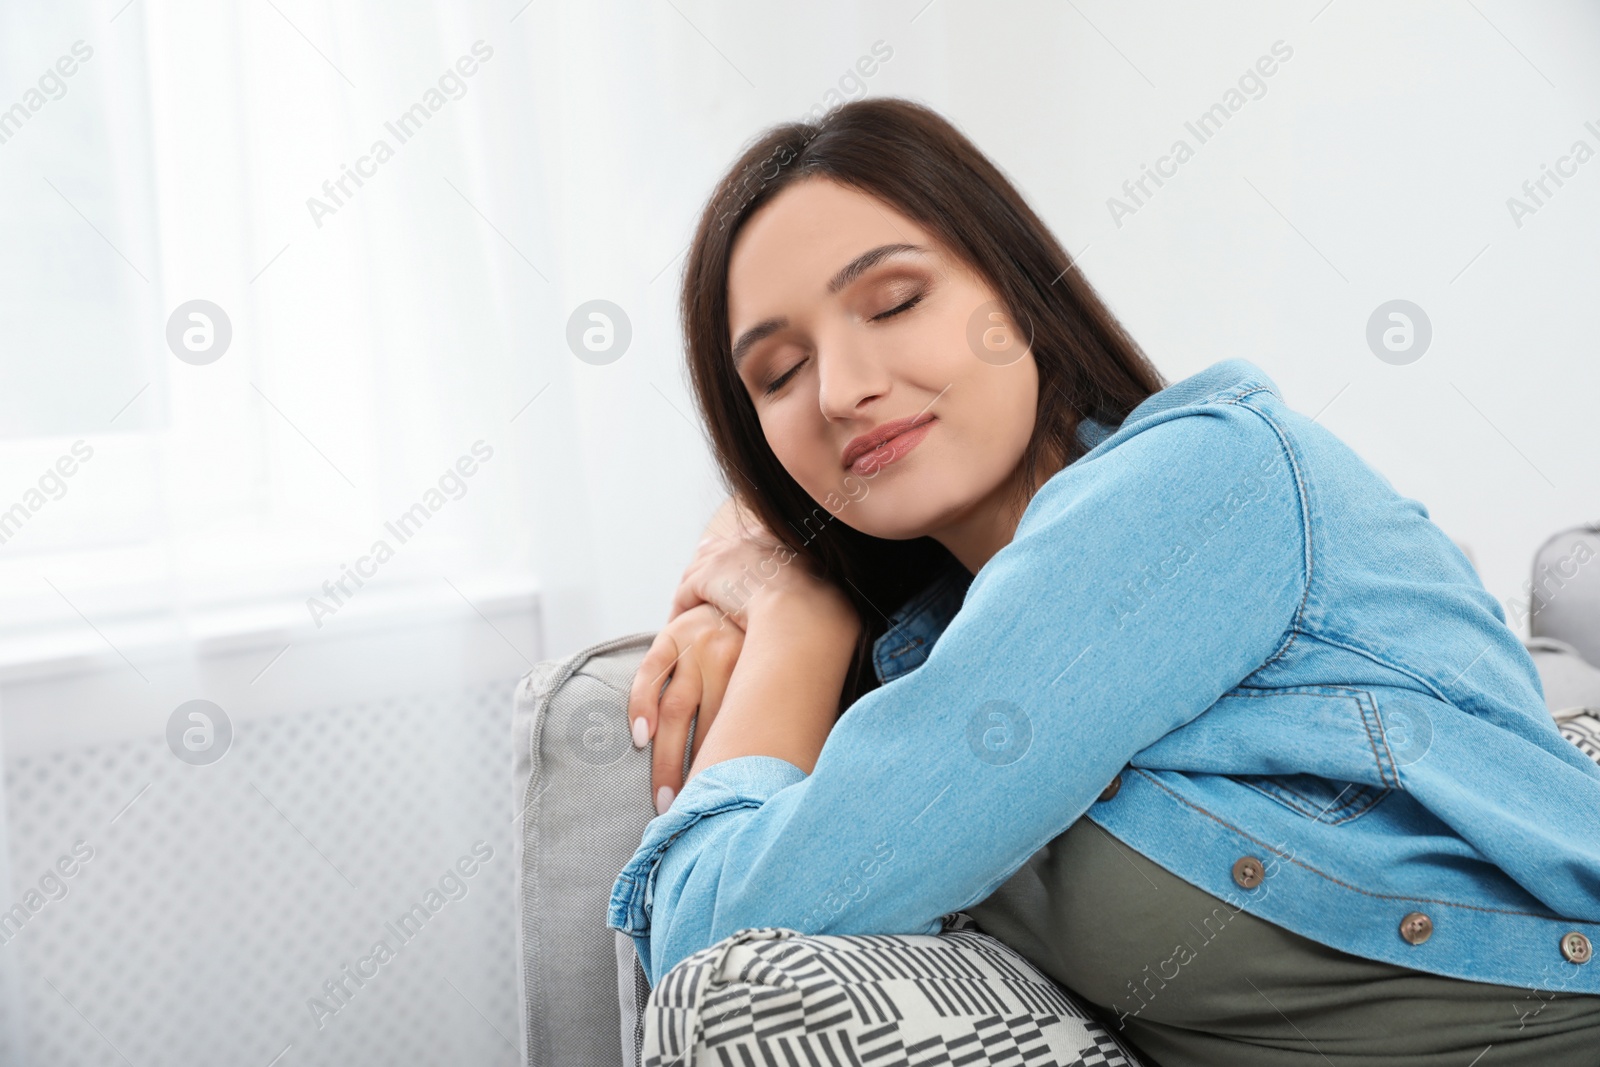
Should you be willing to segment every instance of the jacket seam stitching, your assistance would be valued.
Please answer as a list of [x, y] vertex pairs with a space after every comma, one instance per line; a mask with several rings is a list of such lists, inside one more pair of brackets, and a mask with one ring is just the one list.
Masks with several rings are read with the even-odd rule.
[[[1357, 784], [1356, 791], [1350, 798], [1335, 809], [1323, 808], [1315, 810], [1316, 800], [1276, 780], [1277, 776], [1265, 775], [1259, 776], [1272, 782], [1272, 787], [1290, 795], [1304, 803], [1305, 807], [1278, 795], [1266, 786], [1257, 784], [1240, 775], [1228, 775], [1229, 778], [1257, 791], [1304, 816], [1327, 825], [1342, 825], [1353, 820], [1371, 809], [1390, 792], [1389, 788]], [[1323, 818], [1332, 812], [1337, 812], [1339, 816], [1332, 818]]]
[[[1380, 666], [1418, 682], [1430, 696], [1446, 704], [1454, 703], [1428, 679], [1405, 665], [1394, 662], [1370, 650], [1349, 642], [1342, 634], [1322, 630], [1314, 631], [1308, 629], [1300, 631], [1310, 638], [1359, 655]], [[1389, 756], [1388, 767], [1394, 768], [1393, 753], [1387, 743], [1386, 733], [1382, 729], [1383, 714], [1373, 696], [1373, 713], [1377, 719], [1384, 746]], [[1395, 788], [1404, 788], [1398, 769], [1393, 769]], [[1380, 765], [1384, 762], [1380, 755]], [[1370, 690], [1364, 690], [1370, 696]]]
[[1333, 631], [1313, 632], [1308, 631], [1308, 635], [1315, 639], [1360, 655], [1381, 666], [1413, 679], [1426, 687], [1430, 695], [1449, 704], [1449, 698], [1428, 679], [1405, 665], [1394, 662], [1379, 654], [1352, 642], [1345, 635]]
[[[627, 884], [628, 911], [632, 912], [638, 896], [648, 888], [658, 869], [663, 855], [680, 836], [709, 817], [742, 808], [759, 808], [764, 802], [737, 796], [733, 800], [726, 801], [715, 807], [684, 813], [692, 816], [684, 824], [654, 846], [649, 853], [642, 880], [626, 869], [619, 874], [618, 880]], [[650, 925], [654, 925], [652, 915]]]
[[[1376, 761], [1381, 779], [1388, 784], [1392, 778], [1392, 787], [1397, 789], [1400, 785], [1398, 772], [1393, 769], [1393, 753], [1388, 744], [1386, 733], [1383, 729], [1375, 699], [1369, 691], [1357, 690], [1354, 697]], [[1378, 731], [1374, 735], [1374, 725]]]
[[1302, 629], [1303, 614], [1309, 597], [1313, 574], [1314, 557], [1309, 518], [1309, 506], [1299, 463], [1285, 431], [1274, 418], [1257, 406], [1244, 402], [1245, 398], [1261, 391], [1277, 395], [1264, 386], [1254, 386], [1239, 396], [1228, 399], [1226, 403], [1251, 411], [1263, 420], [1275, 436], [1288, 462], [1299, 506], [1304, 578], [1301, 597], [1279, 646], [1256, 670], [1269, 666], [1287, 652]]
[[1553, 917], [1519, 910], [1491, 908], [1420, 896], [1376, 893], [1350, 884], [1291, 856], [1180, 795], [1143, 768], [1133, 768], [1142, 776], [1183, 804], [1250, 841], [1264, 848], [1285, 860], [1342, 887], [1372, 898], [1383, 900], [1412, 901], [1492, 914], [1516, 915], [1563, 922], [1583, 922], [1561, 916]]

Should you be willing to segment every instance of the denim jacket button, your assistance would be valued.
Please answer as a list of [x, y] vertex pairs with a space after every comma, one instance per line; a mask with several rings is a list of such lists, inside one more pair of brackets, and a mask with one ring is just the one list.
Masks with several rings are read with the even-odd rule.
[[1569, 932], [1561, 938], [1560, 947], [1563, 957], [1570, 962], [1576, 964], [1583, 964], [1589, 961], [1593, 954], [1591, 942], [1584, 934], [1577, 932]]
[[1413, 945], [1419, 945], [1428, 940], [1432, 932], [1432, 926], [1431, 919], [1425, 914], [1418, 912], [1413, 912], [1406, 915], [1401, 921], [1399, 928], [1400, 933], [1404, 940]]
[[1232, 869], [1233, 878], [1237, 884], [1246, 889], [1254, 889], [1262, 883], [1265, 873], [1263, 865], [1256, 857], [1245, 856], [1236, 861]]
[[1110, 800], [1117, 795], [1120, 790], [1121, 782], [1121, 775], [1118, 773], [1099, 795], [1098, 801], [1102, 802]]

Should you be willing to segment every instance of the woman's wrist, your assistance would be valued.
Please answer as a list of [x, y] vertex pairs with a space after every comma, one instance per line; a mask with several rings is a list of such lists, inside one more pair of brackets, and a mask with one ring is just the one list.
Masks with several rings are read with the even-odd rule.
[[774, 595], [764, 607], [751, 613], [745, 640], [721, 706], [685, 781], [712, 764], [746, 755], [759, 754], [781, 757], [809, 774], [837, 717], [839, 698], [860, 631], [859, 619], [846, 602], [834, 603], [823, 597], [785, 595]]
[[862, 623], [852, 604], [836, 590], [811, 578], [807, 586], [791, 585], [762, 591], [763, 595], [753, 598], [747, 609], [748, 631], [759, 630], [806, 641], [809, 645], [826, 647], [831, 644], [843, 650], [853, 650], [860, 637]]

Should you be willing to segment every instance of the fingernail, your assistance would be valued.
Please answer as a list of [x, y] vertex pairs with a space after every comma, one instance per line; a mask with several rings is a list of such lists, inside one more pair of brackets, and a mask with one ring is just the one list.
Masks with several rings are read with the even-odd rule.
[[643, 716], [634, 718], [631, 729], [633, 745], [637, 749], [643, 749], [649, 742], [649, 730], [647, 721]]
[[674, 790], [668, 786], [661, 786], [658, 790], [656, 796], [656, 806], [658, 814], [664, 814], [670, 806], [674, 796]]

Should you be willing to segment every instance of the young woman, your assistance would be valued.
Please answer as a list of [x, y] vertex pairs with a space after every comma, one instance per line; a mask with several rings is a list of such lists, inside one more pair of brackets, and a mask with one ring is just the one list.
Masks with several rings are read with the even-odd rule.
[[1261, 368], [1234, 358], [1166, 386], [1006, 178], [942, 117], [906, 101], [870, 100], [768, 132], [745, 152], [707, 204], [689, 255], [682, 305], [693, 387], [734, 500], [701, 544], [630, 695], [636, 744], [652, 743], [659, 812], [613, 889], [608, 923], [632, 935], [653, 984], [678, 960], [747, 926], [784, 926], [810, 933], [934, 933], [958, 909], [1105, 1012], [1108, 1021], [1158, 1064], [1595, 1064], [1600, 1037], [1600, 769], [1556, 731], [1531, 660], [1462, 554], [1435, 524], [1328, 431], [1290, 408]]

